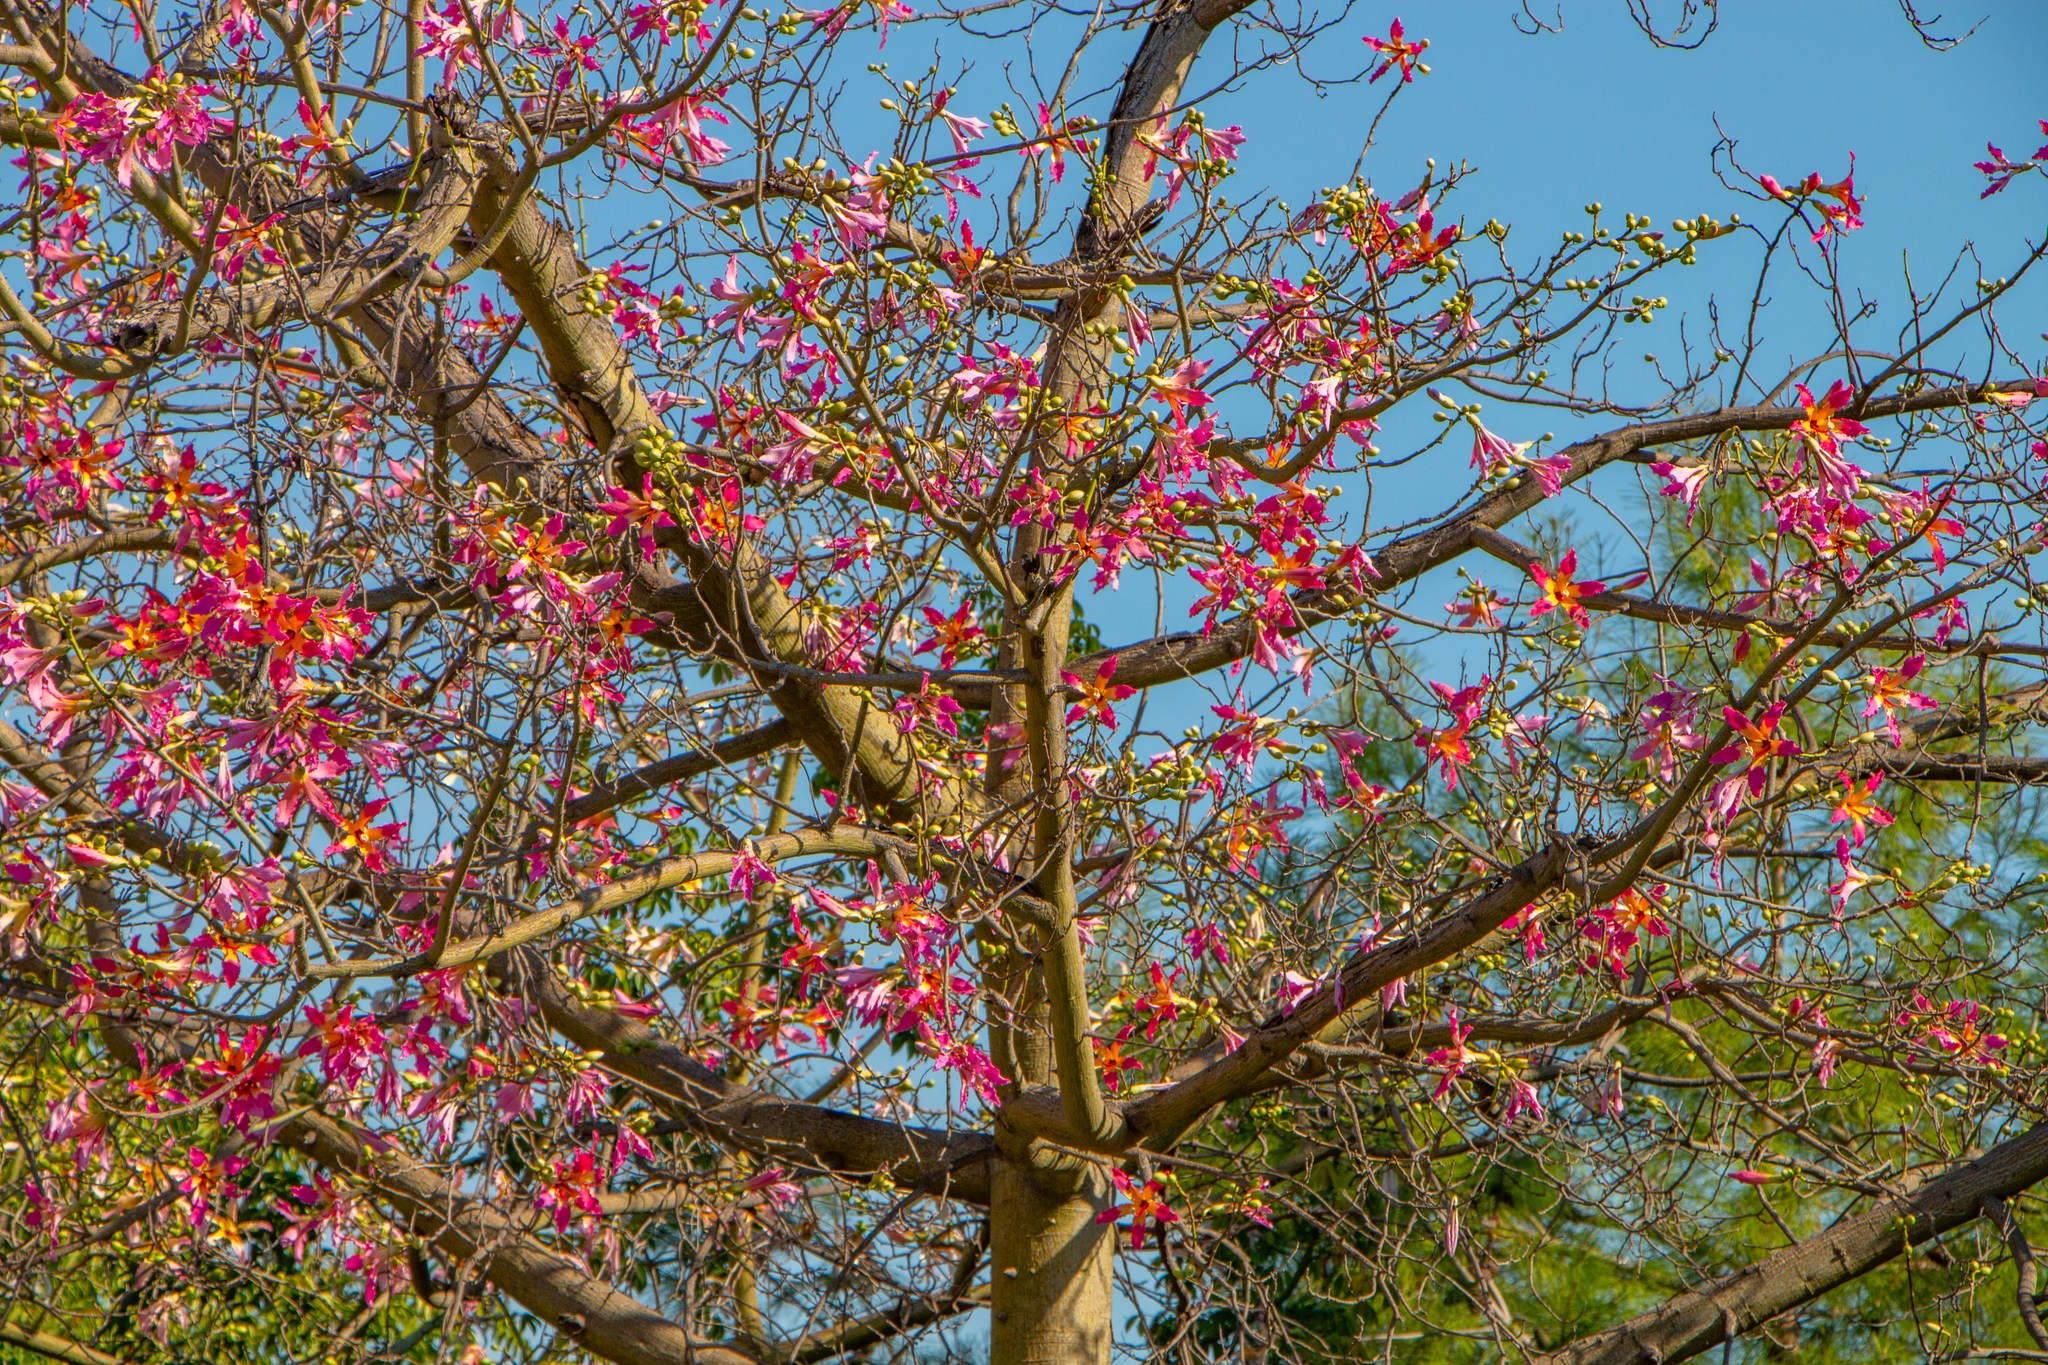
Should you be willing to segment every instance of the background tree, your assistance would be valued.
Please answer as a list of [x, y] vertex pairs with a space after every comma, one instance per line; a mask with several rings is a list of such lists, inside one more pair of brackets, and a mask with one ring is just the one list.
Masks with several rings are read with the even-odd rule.
[[[1297, 210], [1258, 184], [1228, 110], [1340, 46], [1368, 98], [1423, 89], [1425, 41], [1390, 18], [1203, 0], [1159, 7], [857, 5], [785, 13], [685, 0], [533, 10], [511, 1], [75, 6], [0, 0], [17, 184], [7, 269], [3, 676], [7, 1310], [0, 1340], [75, 1363], [226, 1358], [803, 1362], [846, 1357], [1679, 1360], [1735, 1337], [1752, 1353], [2048, 1347], [2033, 1306], [2028, 1190], [2048, 1173], [2041, 1100], [2040, 660], [2043, 363], [1998, 322], [2038, 249], [1907, 292], [1885, 334], [1838, 264], [1863, 210], [1851, 177], [1752, 174], [1724, 147], [1729, 206], [1667, 227], [1598, 209], [1559, 243], [1525, 244], [1442, 167], [1359, 167]], [[1813, 289], [1834, 341], [1785, 372], [1756, 311], [1712, 316], [1676, 365], [1623, 357], [1664, 308], [1663, 279], [1724, 250], [1754, 252], [1754, 289]], [[1993, 149], [1986, 194], [2038, 169]], [[1584, 439], [1509, 440], [1569, 417]]]

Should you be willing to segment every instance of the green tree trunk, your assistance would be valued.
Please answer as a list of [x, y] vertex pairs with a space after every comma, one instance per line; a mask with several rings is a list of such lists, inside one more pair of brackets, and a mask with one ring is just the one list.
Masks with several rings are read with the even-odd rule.
[[1111, 1188], [1105, 1168], [1096, 1163], [1035, 1168], [1020, 1161], [1007, 1161], [994, 1175], [991, 1203], [992, 1288], [990, 1365], [1107, 1365], [1111, 1354], [1115, 1226], [1096, 1222], [1098, 1214], [1109, 1205]]

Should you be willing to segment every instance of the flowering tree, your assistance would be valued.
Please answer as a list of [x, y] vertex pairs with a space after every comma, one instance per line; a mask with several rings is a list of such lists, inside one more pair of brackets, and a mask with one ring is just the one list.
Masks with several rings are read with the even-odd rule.
[[[5, 1341], [76, 1363], [197, 1358], [787, 1362], [945, 1350], [1015, 1362], [1424, 1352], [1570, 1361], [1681, 1360], [1726, 1340], [1822, 1331], [1832, 1291], [1902, 1262], [1926, 1350], [2038, 1338], [2024, 1194], [2046, 1177], [2035, 741], [2048, 710], [2034, 606], [2044, 492], [2040, 364], [1997, 321], [2033, 254], [1958, 299], [1917, 293], [1881, 336], [1841, 271], [1863, 207], [1851, 178], [1728, 171], [1730, 206], [1665, 229], [1598, 210], [1559, 243], [1524, 243], [1444, 169], [1377, 165], [1291, 210], [1245, 169], [1229, 105], [1340, 45], [1366, 100], [1426, 95], [1425, 41], [1385, 15], [1290, 20], [1236, 0], [1078, 12], [1031, 0], [953, 10], [880, 0], [781, 13], [697, 0], [529, 8], [511, 0], [1, 4], [15, 187], [5, 272], [0, 910], [6, 933]], [[1660, 282], [1709, 252], [1750, 253], [1759, 283], [1808, 285], [1832, 332], [1816, 360], [1776, 372], [1759, 314], [1674, 368], [1616, 354], [1657, 321]], [[1987, 195], [2038, 168], [1992, 149]], [[2019, 1314], [1982, 1292], [2011, 1250]]]

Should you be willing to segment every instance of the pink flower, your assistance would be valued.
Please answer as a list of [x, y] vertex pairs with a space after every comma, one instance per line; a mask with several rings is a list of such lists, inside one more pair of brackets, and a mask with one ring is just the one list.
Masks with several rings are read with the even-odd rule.
[[1588, 972], [1603, 966], [1618, 976], [1626, 975], [1629, 955], [1642, 940], [1668, 937], [1671, 931], [1668, 922], [1663, 917], [1663, 901], [1668, 889], [1659, 883], [1642, 892], [1630, 887], [1581, 923], [1582, 933], [1596, 946], [1583, 963]]
[[914, 650], [920, 654], [938, 650], [939, 662], [941, 669], [952, 669], [960, 656], [978, 648], [977, 642], [985, 633], [974, 619], [974, 610], [972, 602], [963, 602], [950, 616], [928, 606], [921, 609], [929, 634]]
[[1795, 385], [1805, 416], [1793, 422], [1789, 430], [1794, 435], [1803, 437], [1812, 447], [1830, 454], [1838, 454], [1843, 440], [1859, 438], [1869, 432], [1864, 423], [1839, 415], [1854, 400], [1854, 390], [1844, 381], [1838, 380], [1817, 400], [1804, 384]]
[[1545, 1121], [1546, 1114], [1537, 1091], [1531, 1083], [1518, 1077], [1511, 1082], [1508, 1100], [1503, 1115], [1503, 1123], [1512, 1123], [1518, 1115], [1526, 1113], [1539, 1125]]
[[943, 1070], [955, 1070], [964, 1084], [992, 1109], [999, 1105], [1007, 1079], [986, 1052], [971, 1042], [947, 1036], [941, 1039], [927, 1039], [936, 1066]]
[[736, 854], [729, 875], [729, 884], [734, 894], [742, 899], [753, 900], [762, 887], [775, 885], [779, 879], [771, 866], [759, 857], [752, 848], [743, 846]]
[[1113, 726], [1116, 722], [1114, 704], [1137, 694], [1137, 688], [1113, 682], [1119, 661], [1113, 656], [1102, 662], [1093, 678], [1084, 678], [1072, 672], [1062, 672], [1062, 679], [1073, 694], [1073, 701], [1065, 715], [1069, 724], [1085, 719], [1094, 724]]
[[1224, 930], [1212, 920], [1189, 929], [1183, 936], [1183, 944], [1198, 962], [1203, 956], [1213, 956], [1218, 965], [1229, 965], [1228, 937]]
[[958, 738], [958, 717], [963, 710], [961, 703], [947, 692], [935, 690], [928, 674], [922, 680], [918, 692], [904, 695], [892, 710], [904, 723], [907, 731], [927, 726], [949, 737]]
[[1519, 934], [1522, 940], [1526, 960], [1533, 964], [1547, 949], [1547, 940], [1539, 909], [1533, 905], [1510, 916], [1502, 925], [1502, 932]]
[[1867, 885], [1884, 880], [1882, 876], [1873, 876], [1856, 867], [1851, 858], [1851, 845], [1846, 837], [1837, 840], [1836, 858], [1841, 871], [1841, 878], [1827, 888], [1833, 904], [1833, 916], [1838, 924], [1845, 914], [1850, 896]]
[[544, 1212], [551, 1212], [558, 1232], [566, 1232], [573, 1221], [595, 1222], [603, 1213], [597, 1194], [605, 1182], [605, 1175], [595, 1155], [587, 1149], [580, 1149], [568, 1160], [554, 1162], [552, 1178], [535, 1193], [534, 1206]]
[[1758, 177], [1758, 183], [1769, 194], [1788, 203], [1812, 202], [1822, 217], [1821, 225], [1812, 235], [1816, 243], [1824, 242], [1831, 232], [1839, 234], [1857, 230], [1863, 226], [1861, 201], [1853, 191], [1854, 152], [1849, 157], [1850, 173], [1837, 183], [1823, 183], [1819, 172], [1812, 172], [1794, 189], [1788, 189], [1773, 177], [1764, 175]]
[[1638, 722], [1647, 736], [1644, 743], [1630, 752], [1630, 759], [1649, 761], [1661, 780], [1669, 782], [1676, 777], [1679, 753], [1702, 749], [1708, 740], [1696, 730], [1698, 697], [1695, 691], [1659, 678], [1665, 689], [1650, 696], [1638, 716]]
[[1441, 1102], [1450, 1091], [1455, 1081], [1466, 1074], [1468, 1066], [1476, 1054], [1465, 1045], [1473, 1029], [1461, 1023], [1458, 1009], [1454, 1005], [1448, 1013], [1451, 1041], [1448, 1047], [1433, 1050], [1424, 1059], [1427, 1065], [1441, 1069], [1443, 1073], [1433, 1093], [1435, 1099]]
[[389, 799], [381, 798], [366, 803], [357, 816], [336, 819], [336, 837], [326, 848], [328, 857], [340, 853], [353, 853], [361, 858], [366, 869], [375, 872], [387, 871], [390, 865], [384, 845], [388, 843], [403, 843], [404, 825], [399, 822], [373, 824], [374, 819], [390, 805]]
[[[450, 88], [463, 70], [470, 67], [481, 68], [479, 35], [470, 27], [461, 0], [452, 1], [439, 11], [428, 8], [420, 21], [423, 55], [441, 58], [445, 64], [441, 85], [444, 90]], [[487, 39], [517, 47], [525, 43], [525, 30], [516, 6], [504, 6], [497, 9], [488, 26]]]
[[1897, 717], [1898, 710], [1930, 710], [1936, 705], [1931, 697], [1910, 689], [1908, 685], [1925, 667], [1926, 655], [1915, 655], [1903, 661], [1897, 669], [1872, 667], [1865, 683], [1870, 693], [1861, 713], [1866, 718], [1882, 713], [1887, 731], [1895, 745], [1903, 743]]
[[320, 1056], [326, 1080], [341, 1094], [351, 1094], [368, 1072], [372, 1062], [385, 1057], [387, 1042], [382, 1030], [370, 1016], [355, 1014], [352, 1002], [338, 999], [325, 1010], [311, 1003], [304, 1009], [310, 1031], [297, 1050], [298, 1057]]
[[1102, 1224], [1114, 1223], [1128, 1212], [1131, 1219], [1131, 1246], [1133, 1250], [1142, 1250], [1148, 1227], [1163, 1236], [1164, 1227], [1179, 1221], [1179, 1216], [1164, 1200], [1164, 1187], [1157, 1179], [1149, 1179], [1141, 1183], [1121, 1169], [1112, 1171], [1112, 1180], [1118, 1192], [1124, 1196], [1123, 1201], [1113, 1204], [1097, 1215], [1096, 1222]]
[[1263, 718], [1227, 705], [1212, 706], [1213, 713], [1226, 722], [1225, 728], [1211, 740], [1212, 747], [1221, 755], [1248, 772], [1261, 754], [1274, 749], [1278, 743], [1267, 735], [1272, 723]]
[[1169, 974], [1158, 962], [1150, 965], [1151, 989], [1135, 999], [1135, 1005], [1146, 1013], [1145, 1036], [1148, 1042], [1153, 1041], [1159, 1028], [1164, 1024], [1178, 1021], [1182, 1006], [1194, 1003], [1177, 992], [1174, 983], [1182, 976], [1183, 969], [1176, 965]]
[[1554, 571], [1540, 563], [1529, 565], [1529, 573], [1541, 592], [1531, 611], [1532, 618], [1557, 610], [1563, 613], [1576, 625], [1583, 629], [1589, 624], [1589, 614], [1580, 599], [1607, 591], [1605, 582], [1575, 580], [1578, 563], [1575, 550], [1567, 550]]
[[[1996, 145], [1986, 144], [1991, 160], [1973, 163], [1974, 168], [1984, 174], [1990, 182], [1979, 198], [1987, 198], [2002, 191], [2019, 175], [2038, 168], [2043, 161], [2048, 161], [2048, 144], [2036, 150], [2031, 159], [2019, 162], [2010, 161]], [[2040, 120], [2042, 134], [2048, 134], [2048, 120]]]
[[1430, 42], [1426, 39], [1414, 42], [1407, 41], [1401, 19], [1397, 17], [1392, 20], [1386, 39], [1368, 36], [1361, 41], [1384, 59], [1369, 77], [1369, 85], [1398, 67], [1403, 84], [1411, 83], [1418, 68], [1426, 75], [1429, 69], [1418, 61]]
[[1470, 466], [1481, 471], [1482, 476], [1489, 477], [1506, 472], [1516, 467], [1522, 455], [1534, 443], [1514, 443], [1497, 436], [1475, 420], [1472, 424], [1475, 432], [1470, 462]]
[[764, 1168], [744, 1184], [743, 1189], [750, 1193], [759, 1194], [770, 1207], [779, 1210], [790, 1207], [802, 1197], [804, 1191], [801, 1185], [787, 1179], [787, 1169], [777, 1164]]
[[1572, 467], [1572, 462], [1568, 456], [1559, 453], [1536, 459], [1526, 459], [1522, 461], [1536, 477], [1545, 498], [1555, 497], [1560, 493]]
[[947, 106], [954, 92], [950, 89], [943, 89], [934, 96], [928, 120], [942, 123], [953, 140], [957, 154], [964, 156], [969, 152], [969, 143], [987, 134], [990, 125], [981, 119], [957, 114], [950, 111]]
[[1860, 785], [1847, 773], [1842, 773], [1841, 780], [1843, 789], [1839, 802], [1831, 812], [1831, 823], [1851, 822], [1854, 842], [1859, 848], [1864, 841], [1867, 826], [1885, 827], [1893, 823], [1893, 816], [1870, 800], [1882, 782], [1882, 774], [1873, 773]]
[[1313, 994], [1321, 985], [1322, 981], [1289, 969], [1284, 973], [1277, 993], [1280, 1011], [1284, 1014], [1291, 1014], [1305, 997]]
[[1426, 762], [1437, 761], [1447, 790], [1457, 791], [1461, 771], [1473, 761], [1474, 753], [1469, 741], [1470, 725], [1460, 722], [1446, 729], [1422, 731], [1412, 740], [1415, 746], [1424, 750]]
[[1150, 377], [1149, 382], [1156, 393], [1168, 403], [1176, 420], [1181, 420], [1189, 410], [1202, 408], [1212, 401], [1209, 395], [1199, 387], [1199, 382], [1210, 366], [1208, 361], [1189, 358], [1165, 374]]
[[2008, 1045], [2004, 1036], [1981, 1029], [1981, 1008], [1974, 1000], [1953, 1001], [1947, 1008], [1940, 1025], [1930, 1030], [1929, 1036], [1940, 1046], [1961, 1061], [1986, 1064], [1997, 1064], [1997, 1054]]
[[1745, 760], [1748, 765], [1742, 776], [1751, 796], [1760, 795], [1766, 783], [1771, 762], [1776, 758], [1797, 756], [1800, 752], [1797, 743], [1776, 733], [1787, 704], [1781, 701], [1765, 709], [1754, 722], [1732, 707], [1724, 707], [1723, 714], [1727, 724], [1735, 733], [1736, 741], [1713, 754], [1712, 762], [1722, 765]]
[[1477, 724], [1481, 718], [1482, 703], [1491, 685], [1490, 675], [1483, 675], [1478, 683], [1455, 689], [1444, 683], [1432, 681], [1429, 685], [1438, 696], [1442, 704], [1458, 724], [1468, 726]]
[[1686, 510], [1687, 525], [1691, 524], [1702, 491], [1710, 475], [1710, 469], [1705, 463], [1682, 466], [1671, 462], [1659, 461], [1650, 465], [1652, 473], [1665, 481], [1660, 491], [1663, 495], [1680, 499]]
[[177, 1187], [188, 1199], [190, 1224], [195, 1230], [204, 1227], [218, 1207], [232, 1208], [243, 1192], [232, 1178], [247, 1166], [246, 1160], [238, 1156], [228, 1156], [217, 1160], [200, 1148], [193, 1147], [187, 1153], [187, 1173], [178, 1183]]
[[652, 555], [655, 549], [655, 531], [675, 527], [676, 523], [662, 504], [661, 496], [654, 487], [653, 475], [645, 474], [639, 493], [617, 486], [608, 489], [607, 500], [596, 509], [613, 516], [606, 528], [606, 535], [616, 538], [631, 532], [637, 535], [643, 554]]
[[1036, 161], [1042, 157], [1049, 161], [1049, 177], [1056, 184], [1064, 177], [1066, 155], [1070, 152], [1085, 156], [1090, 149], [1088, 141], [1074, 135], [1087, 121], [1081, 118], [1057, 119], [1049, 104], [1040, 101], [1036, 108], [1039, 129], [1036, 137], [1019, 151], [1024, 158]]
[[923, 963], [936, 961], [943, 955], [946, 941], [952, 932], [952, 925], [933, 904], [932, 894], [936, 886], [935, 878], [915, 882], [891, 884], [883, 893], [878, 907], [886, 915], [879, 929], [882, 940], [896, 943], [902, 951], [906, 966], [913, 969]]

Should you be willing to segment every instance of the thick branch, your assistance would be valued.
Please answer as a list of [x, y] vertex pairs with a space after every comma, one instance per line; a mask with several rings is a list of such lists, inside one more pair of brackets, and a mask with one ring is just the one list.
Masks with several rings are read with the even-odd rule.
[[[665, 858], [628, 875], [599, 884], [570, 899], [521, 917], [503, 928], [447, 945], [431, 962], [438, 968], [452, 968], [487, 959], [530, 943], [574, 923], [680, 884], [729, 874], [740, 859], [738, 852], [706, 852]], [[825, 853], [877, 854], [884, 846], [882, 841], [855, 826], [772, 835], [755, 843], [754, 853], [763, 863]], [[338, 961], [313, 965], [306, 975], [316, 979], [406, 974], [430, 964], [419, 958]]]
[[119, 1358], [99, 1351], [59, 1335], [0, 1322], [0, 1340], [47, 1358], [66, 1362], [70, 1365], [125, 1365]]
[[[1372, 585], [1373, 595], [1383, 594], [1457, 558], [1474, 548], [1474, 528], [1498, 529], [1544, 502], [1544, 494], [1533, 477], [1523, 476], [1428, 529], [1399, 538], [1374, 554], [1380, 576]], [[1258, 636], [1259, 624], [1248, 616], [1204, 632], [1180, 632], [1101, 651], [1069, 666], [1086, 677], [1113, 657], [1118, 683], [1141, 688], [1188, 678], [1240, 661], [1250, 655]], [[1571, 461], [1564, 482], [1576, 483], [1599, 469], [1657, 445], [1703, 440], [1729, 431], [1782, 431], [1805, 415], [1801, 407], [1760, 406], [1721, 410], [1635, 425], [1565, 447], [1560, 453]], [[1863, 411], [1868, 418], [1892, 417], [1968, 405], [1993, 392], [2032, 392], [2032, 380], [1978, 387], [1957, 387], [1874, 400]], [[1340, 592], [1307, 593], [1295, 600], [1297, 633], [1355, 610], [1365, 599]], [[963, 705], [988, 706], [990, 689], [961, 686], [955, 690]]]
[[[1579, 600], [1583, 607], [1656, 623], [1737, 632], [1760, 628], [1786, 639], [1806, 627], [1806, 622], [1754, 613], [1663, 601], [1620, 591], [1584, 594]], [[1885, 636], [1865, 640], [1859, 631], [1831, 628], [1808, 637], [1812, 644], [1837, 647], [1855, 644], [1870, 652], [1898, 651], [1937, 654], [1971, 654], [2048, 657], [2048, 646], [2006, 644], [1987, 637], [1958, 639], [1946, 644], [1904, 636]], [[1540, 552], [1490, 528], [1472, 528], [1473, 546], [1523, 571], [1544, 561]]]
[[196, 295], [137, 310], [112, 330], [110, 339], [124, 350], [141, 355], [175, 355], [218, 336], [263, 331], [300, 318], [319, 322], [393, 291], [420, 274], [453, 241], [467, 217], [476, 171], [475, 158], [464, 150], [442, 156], [421, 194], [415, 219], [368, 248], [346, 244], [324, 268], [307, 276], [283, 275], [247, 285], [204, 290]]
[[593, 818], [641, 796], [710, 771], [756, 758], [798, 741], [795, 728], [786, 718], [721, 740], [705, 751], [681, 753], [646, 765], [611, 782], [601, 783], [566, 804], [564, 818], [570, 824]]
[[861, 1116], [766, 1095], [731, 1081], [695, 1059], [647, 1025], [614, 1011], [583, 1005], [544, 965], [515, 953], [500, 961], [500, 978], [539, 1009], [549, 1026], [576, 1046], [603, 1053], [606, 1069], [645, 1090], [662, 1112], [722, 1142], [787, 1163], [801, 1172], [858, 1180], [886, 1171], [897, 1187], [985, 1205], [994, 1141], [984, 1135], [952, 1133]]
[[391, 1148], [380, 1153], [351, 1128], [316, 1113], [304, 1113], [280, 1126], [280, 1139], [326, 1167], [354, 1175], [372, 1185], [406, 1227], [455, 1259], [474, 1259], [491, 1282], [586, 1351], [623, 1365], [668, 1365], [685, 1360], [700, 1365], [754, 1365], [754, 1358], [724, 1345], [694, 1338], [682, 1327], [582, 1269], [566, 1257], [542, 1245], [504, 1215], [450, 1187], [430, 1170]]
[[[507, 208], [517, 182], [508, 162], [488, 167], [476, 196], [472, 225], [480, 231], [509, 212], [508, 226], [492, 262], [539, 343], [549, 374], [627, 482], [636, 483], [641, 471], [633, 452], [636, 439], [660, 424], [636, 377], [631, 358], [611, 321], [579, 306], [579, 285], [588, 276], [567, 230], [547, 219], [530, 198]], [[839, 689], [765, 670], [753, 671], [764, 692], [828, 769], [857, 779], [860, 797], [885, 805], [902, 818], [949, 818], [974, 807], [973, 792], [955, 777], [928, 771], [894, 717]], [[723, 549], [692, 542], [678, 544], [694, 579], [693, 593], [709, 613], [717, 652], [744, 669], [754, 660], [810, 663], [805, 617], [753, 545], [740, 537]], [[646, 568], [635, 583], [635, 604], [656, 604]]]
[[1099, 1142], [1066, 1130], [1056, 1096], [1032, 1090], [1005, 1106], [1001, 1121], [1014, 1128], [1095, 1150], [1120, 1151], [1137, 1142], [1156, 1150], [1167, 1148], [1213, 1107], [1249, 1092], [1268, 1071], [1281, 1064], [1351, 1008], [1375, 1000], [1381, 988], [1446, 959], [1484, 940], [1507, 920], [1563, 881], [1575, 856], [1572, 844], [1560, 840], [1501, 875], [1493, 885], [1455, 910], [1406, 935], [1353, 955], [1333, 980], [1305, 998], [1292, 1011], [1269, 1018], [1236, 1048], [1175, 1083], [1123, 1107], [1113, 1135]]
[[1688, 1359], [1723, 1342], [1804, 1304], [1977, 1217], [1984, 1201], [2007, 1199], [2048, 1177], [2048, 1124], [2042, 1124], [1905, 1195], [1895, 1196], [1743, 1269], [1706, 1282], [1617, 1327], [1540, 1358], [1541, 1365], [1639, 1365]]

